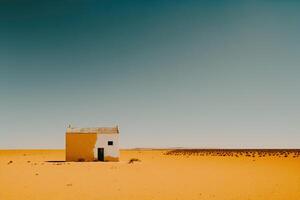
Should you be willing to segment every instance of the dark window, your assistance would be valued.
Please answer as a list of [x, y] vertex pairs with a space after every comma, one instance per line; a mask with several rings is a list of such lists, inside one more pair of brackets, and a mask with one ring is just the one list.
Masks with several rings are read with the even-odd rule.
[[108, 141], [108, 145], [113, 145], [113, 141]]

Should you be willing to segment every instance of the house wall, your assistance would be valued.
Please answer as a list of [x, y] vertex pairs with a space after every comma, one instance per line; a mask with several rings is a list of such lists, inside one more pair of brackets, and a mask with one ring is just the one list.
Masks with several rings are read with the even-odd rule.
[[84, 134], [78, 133], [66, 133], [66, 161], [93, 161], [94, 159], [94, 152], [93, 152], [95, 145], [97, 141], [97, 134], [95, 133]]
[[[86, 133], [66, 133], [66, 161], [92, 161], [97, 160], [98, 156], [97, 148], [104, 148], [104, 161], [119, 161], [119, 134], [108, 134]], [[113, 145], [108, 145], [108, 141], [113, 141]]]
[[[97, 158], [97, 148], [104, 148], [104, 160], [107, 161], [118, 161], [119, 159], [119, 134], [97, 134], [97, 140], [94, 151], [94, 157]], [[113, 141], [113, 145], [108, 145], [108, 141]]]

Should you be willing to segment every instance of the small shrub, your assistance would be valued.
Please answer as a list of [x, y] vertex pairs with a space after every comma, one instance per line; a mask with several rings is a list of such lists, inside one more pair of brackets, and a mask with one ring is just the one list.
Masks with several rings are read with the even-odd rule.
[[133, 164], [135, 162], [141, 162], [141, 160], [136, 158], [131, 158], [128, 163], [129, 164]]
[[84, 162], [86, 160], [84, 158], [80, 158], [79, 157], [78, 162]]

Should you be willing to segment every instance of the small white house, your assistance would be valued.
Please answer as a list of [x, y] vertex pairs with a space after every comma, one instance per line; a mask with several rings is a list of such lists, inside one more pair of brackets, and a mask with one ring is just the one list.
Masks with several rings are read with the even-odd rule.
[[74, 128], [68, 127], [66, 133], [66, 161], [119, 161], [119, 130], [118, 125], [114, 127], [108, 127], [86, 128]]

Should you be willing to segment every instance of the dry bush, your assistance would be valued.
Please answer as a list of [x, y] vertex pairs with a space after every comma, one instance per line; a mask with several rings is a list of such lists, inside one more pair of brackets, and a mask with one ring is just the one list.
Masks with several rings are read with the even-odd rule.
[[133, 164], [135, 162], [141, 162], [141, 160], [136, 158], [131, 158], [128, 162], [128, 164]]

